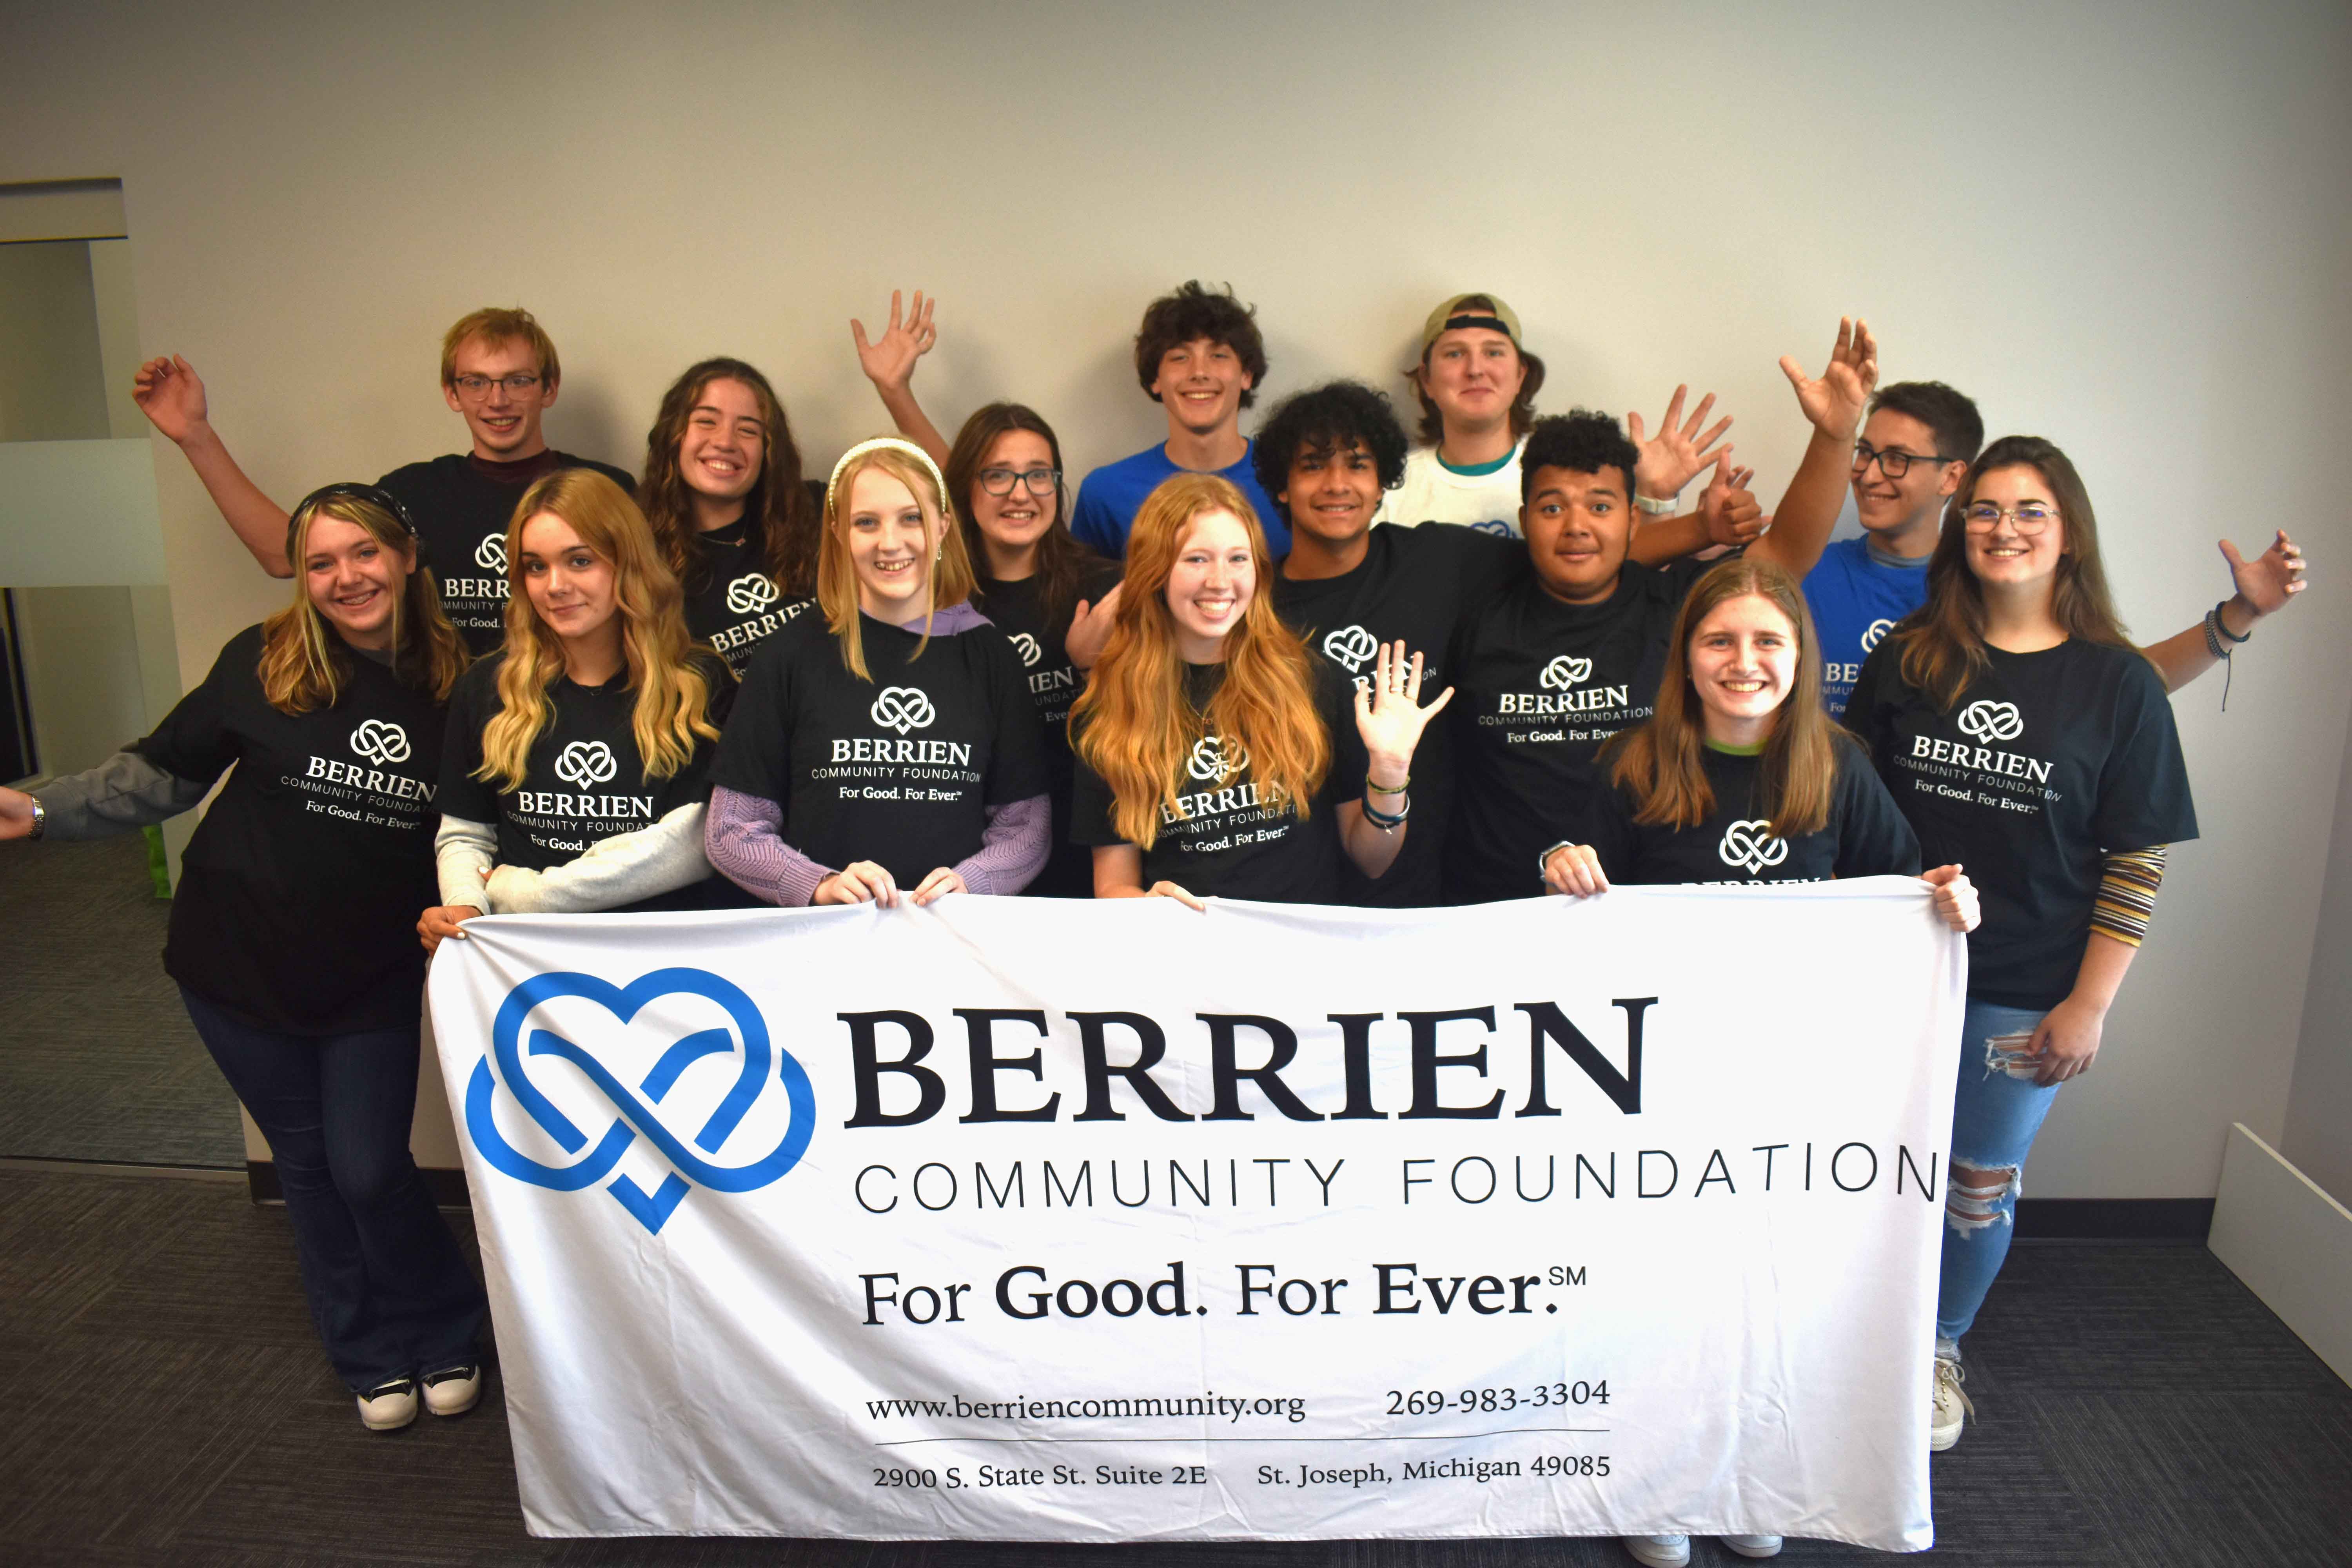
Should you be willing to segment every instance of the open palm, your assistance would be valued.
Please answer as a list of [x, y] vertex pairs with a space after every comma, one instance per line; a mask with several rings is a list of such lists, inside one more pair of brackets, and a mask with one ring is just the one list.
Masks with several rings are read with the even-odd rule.
[[1403, 641], [1381, 645], [1372, 680], [1357, 685], [1355, 702], [1357, 729], [1377, 773], [1383, 763], [1404, 770], [1429, 721], [1444, 709], [1454, 692], [1450, 686], [1425, 708], [1417, 701], [1423, 679], [1423, 657], [1418, 654], [1408, 655]]
[[853, 334], [862, 370], [878, 388], [904, 388], [909, 384], [916, 363], [937, 342], [931, 316], [937, 301], [916, 290], [911, 308], [902, 309], [902, 293], [894, 289], [887, 329], [875, 340], [869, 342], [861, 321], [852, 319]]
[[1784, 356], [1779, 363], [1793, 386], [1806, 417], [1822, 432], [1836, 440], [1850, 440], [1860, 424], [1878, 375], [1878, 347], [1865, 321], [1859, 318], [1843, 318], [1828, 364], [1820, 378], [1808, 377], [1794, 356]]

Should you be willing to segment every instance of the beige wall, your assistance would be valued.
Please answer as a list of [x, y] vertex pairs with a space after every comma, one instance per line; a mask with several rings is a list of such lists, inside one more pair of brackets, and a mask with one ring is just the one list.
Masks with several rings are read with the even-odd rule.
[[[120, 174], [134, 241], [144, 347], [185, 353], [211, 384], [215, 419], [257, 480], [279, 497], [461, 444], [433, 383], [437, 332], [475, 304], [526, 300], [563, 344], [568, 374], [550, 426], [559, 445], [635, 466], [654, 398], [689, 358], [731, 351], [768, 368], [815, 464], [881, 422], [848, 349], [847, 317], [875, 321], [894, 284], [938, 290], [945, 339], [917, 384], [944, 424], [994, 395], [1032, 401], [1061, 426], [1074, 467], [1125, 454], [1160, 428], [1126, 365], [1140, 304], [1183, 277], [1231, 279], [1261, 308], [1277, 393], [1339, 372], [1394, 383], [1429, 305], [1462, 287], [1501, 290], [1553, 369], [1548, 406], [1656, 407], [1679, 377], [1719, 390], [1738, 416], [1739, 450], [1777, 487], [1802, 437], [1776, 356], [1820, 357], [1840, 311], [1864, 310], [1885, 335], [1888, 377], [1942, 376], [1975, 393], [1994, 429], [2046, 433], [2074, 452], [2100, 502], [2126, 613], [2150, 636], [2188, 624], [2227, 588], [2211, 541], [2292, 524], [2320, 567], [2312, 604], [2256, 637], [2224, 716], [2213, 685], [2179, 700], [2206, 840], [2179, 853], [2155, 936], [2116, 1014], [2099, 1072], [2063, 1100], [2034, 1162], [2037, 1195], [2209, 1194], [2231, 1119], [2273, 1137], [2283, 1127], [2345, 736], [2352, 628], [2329, 573], [2352, 556], [2334, 469], [2352, 348], [2345, 163], [2352, 43], [2341, 8], [1807, 7], [1203, 4], [1182, 6], [625, 6], [320, 14], [311, 8], [54, 10], [18, 28], [0, 68], [0, 180]], [[184, 670], [281, 596], [230, 542], [174, 452], [157, 450]]]

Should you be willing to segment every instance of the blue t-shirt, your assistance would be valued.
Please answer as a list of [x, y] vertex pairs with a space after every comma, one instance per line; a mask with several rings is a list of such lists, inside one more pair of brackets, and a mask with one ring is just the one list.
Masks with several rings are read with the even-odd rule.
[[1832, 717], [1842, 721], [1864, 658], [1894, 625], [1924, 605], [1927, 589], [1927, 558], [1912, 565], [1893, 565], [1871, 553], [1866, 536], [1832, 542], [1801, 584], [1820, 637], [1824, 661], [1823, 693], [1825, 705]]
[[[1110, 559], [1123, 559], [1133, 517], [1145, 499], [1166, 479], [1186, 471], [1171, 462], [1160, 444], [1129, 457], [1095, 468], [1081, 482], [1070, 530], [1078, 540]], [[1290, 531], [1281, 514], [1259, 485], [1252, 467], [1252, 442], [1237, 463], [1216, 472], [1239, 488], [1257, 513], [1274, 561], [1286, 557], [1291, 546]]]

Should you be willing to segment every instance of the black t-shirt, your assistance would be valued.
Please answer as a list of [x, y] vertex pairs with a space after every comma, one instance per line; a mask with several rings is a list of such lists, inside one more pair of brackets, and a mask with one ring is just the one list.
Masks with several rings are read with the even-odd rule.
[[505, 606], [509, 595], [504, 539], [515, 508], [530, 481], [557, 469], [579, 467], [594, 468], [633, 493], [635, 479], [620, 468], [550, 449], [532, 458], [509, 463], [490, 463], [473, 454], [453, 454], [396, 468], [376, 482], [400, 500], [415, 523], [441, 592], [444, 611], [476, 656], [496, 649], [503, 640]]
[[425, 962], [414, 928], [422, 910], [438, 903], [432, 846], [446, 720], [444, 707], [366, 656], [350, 655], [344, 689], [331, 707], [288, 716], [265, 701], [257, 673], [263, 631], [255, 626], [231, 638], [207, 676], [133, 750], [179, 778], [207, 784], [235, 768], [194, 835], [170, 914], [163, 964], [173, 979], [254, 1025], [305, 1035], [356, 1032], [416, 1024]]
[[[1171, 880], [1196, 895], [1294, 903], [1338, 903], [1342, 898], [1341, 864], [1346, 858], [1337, 828], [1337, 805], [1362, 795], [1368, 760], [1353, 721], [1351, 686], [1318, 665], [1315, 702], [1332, 741], [1332, 763], [1303, 823], [1291, 805], [1270, 806], [1263, 801], [1246, 754], [1221, 784], [1221, 763], [1233, 761], [1217, 736], [1197, 742], [1175, 784], [1185, 815], [1173, 815], [1163, 804], [1156, 842], [1142, 853], [1142, 887]], [[1073, 832], [1079, 843], [1091, 847], [1129, 844], [1112, 824], [1113, 794], [1105, 781], [1079, 758], [1074, 792]], [[1225, 676], [1223, 665], [1186, 666], [1186, 693], [1195, 713], [1203, 713]]]
[[1045, 868], [1024, 891], [1035, 896], [1087, 898], [1092, 895], [1091, 851], [1069, 838], [1074, 765], [1066, 731], [1069, 711], [1086, 680], [1066, 655], [1066, 641], [1078, 599], [1093, 606], [1121, 579], [1118, 563], [1096, 561], [1082, 578], [1075, 599], [1048, 618], [1042, 608], [1041, 579], [1001, 580], [982, 577], [974, 604], [1008, 637], [1023, 665], [1023, 678], [1044, 726], [1053, 811], [1054, 852]]
[[[552, 720], [530, 746], [520, 785], [509, 790], [473, 776], [483, 763], [482, 735], [501, 707], [496, 684], [506, 658], [502, 651], [471, 666], [452, 695], [438, 804], [444, 815], [497, 826], [497, 862], [539, 871], [571, 862], [600, 840], [650, 827], [677, 809], [706, 801], [716, 740], [698, 738], [688, 765], [665, 779], [647, 779], [633, 728], [636, 691], [623, 680], [585, 688], [560, 675], [549, 691]], [[734, 885], [714, 874], [702, 882], [622, 907], [626, 912], [740, 906]], [[694, 657], [710, 688], [707, 716], [723, 727], [735, 695], [735, 681], [719, 660], [698, 652]]]
[[[1356, 568], [1337, 577], [1299, 581], [1276, 577], [1273, 599], [1281, 618], [1303, 637], [1310, 652], [1355, 685], [1370, 681], [1376, 668], [1379, 646], [1399, 640], [1423, 656], [1423, 704], [1452, 682], [1451, 647], [1465, 615], [1481, 612], [1507, 581], [1527, 570], [1524, 547], [1516, 540], [1446, 523], [1428, 522], [1413, 526], [1383, 525], [1368, 531], [1366, 557]], [[1425, 907], [1441, 902], [1444, 858], [1454, 792], [1453, 742], [1446, 714], [1426, 727], [1412, 761], [1411, 829], [1393, 866], [1380, 879], [1367, 881], [1349, 861], [1342, 870], [1348, 901], [1385, 908]]]
[[1790, 840], [1777, 836], [1760, 805], [1761, 757], [1731, 753], [1703, 746], [1699, 761], [1716, 798], [1714, 809], [1704, 822], [1685, 830], [1636, 823], [1631, 792], [1617, 786], [1598, 793], [1592, 846], [1611, 883], [1627, 885], [1706, 883], [1748, 885], [1802, 882], [1876, 875], [1916, 875], [1922, 869], [1918, 842], [1859, 744], [1841, 735], [1835, 742], [1835, 779], [1828, 822], [1822, 829]]
[[861, 616], [861, 640], [872, 679], [853, 676], [821, 613], [797, 618], [762, 643], [752, 659], [711, 772], [713, 784], [782, 804], [783, 840], [823, 866], [838, 868], [861, 858], [886, 866], [901, 888], [912, 888], [935, 868], [954, 866], [982, 847], [986, 809], [1048, 793], [1042, 728], [1024, 686], [1019, 656], [1003, 634], [989, 625], [921, 642], [916, 634]]
[[1651, 717], [1676, 616], [1692, 584], [1713, 563], [1685, 559], [1656, 569], [1626, 563], [1615, 593], [1599, 605], [1570, 606], [1550, 596], [1531, 570], [1513, 580], [1486, 614], [1467, 618], [1455, 642], [1452, 676], [1458, 798], [1446, 860], [1446, 898], [1456, 904], [1533, 896], [1542, 891], [1538, 858], [1552, 843], [1591, 841], [1601, 784], [1593, 757], [1611, 735]]
[[1944, 713], [1901, 679], [1901, 642], [1891, 635], [1866, 658], [1848, 709], [1847, 722], [1863, 737], [1888, 789], [1916, 831], [1929, 864], [1961, 863], [1980, 892], [1983, 923], [1970, 936], [1969, 995], [1999, 1005], [2047, 1010], [2072, 992], [2086, 943], [2105, 854], [2194, 839], [2199, 832], [2171, 708], [2155, 668], [2137, 650], [2073, 639], [2049, 649], [2021, 655], [1988, 647], [1990, 665]]
[[685, 617], [691, 637], [712, 646], [740, 679], [759, 643], [815, 605], [813, 598], [784, 599], [762, 562], [746, 546], [746, 524], [741, 521], [699, 534], [701, 558], [689, 571], [685, 597]]

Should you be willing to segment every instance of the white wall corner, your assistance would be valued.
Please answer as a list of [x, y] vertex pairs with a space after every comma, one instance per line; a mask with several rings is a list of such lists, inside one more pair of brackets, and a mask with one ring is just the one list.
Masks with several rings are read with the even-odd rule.
[[2352, 1213], [2241, 1123], [2234, 1123], [2229, 1134], [2209, 1248], [2340, 1377], [2352, 1384]]

